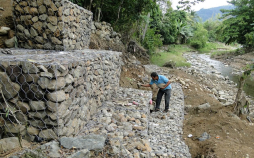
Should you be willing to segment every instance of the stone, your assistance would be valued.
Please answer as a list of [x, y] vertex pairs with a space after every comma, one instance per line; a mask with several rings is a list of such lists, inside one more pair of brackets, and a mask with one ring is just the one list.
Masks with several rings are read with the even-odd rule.
[[210, 135], [207, 133], [205, 131], [199, 139], [198, 137], [199, 141], [204, 141], [210, 138]]
[[28, 120], [28, 121], [30, 124], [31, 125], [38, 128], [43, 129], [48, 127], [46, 125], [43, 121], [39, 120], [31, 119], [33, 120]]
[[58, 21], [56, 16], [49, 16], [47, 20], [47, 22], [48, 22], [55, 26], [58, 24]]
[[31, 26], [30, 33], [32, 37], [34, 37], [38, 36], [38, 34], [36, 30], [32, 27]]
[[11, 29], [8, 27], [1, 27], [0, 31], [0, 35], [7, 35], [9, 30]]
[[39, 79], [39, 75], [35, 74], [23, 74], [19, 75], [19, 76], [18, 80], [20, 84], [22, 84], [26, 82], [27, 83], [37, 83], [37, 82]]
[[29, 112], [28, 117], [29, 115], [29, 118], [35, 119], [39, 119], [44, 120], [45, 116], [46, 118], [47, 113], [44, 111], [39, 111], [35, 112]]
[[12, 37], [11, 39], [5, 40], [5, 45], [7, 48], [11, 48], [15, 47], [15, 38], [17, 37]]
[[17, 119], [22, 125], [26, 125], [27, 123], [28, 118], [23, 112], [19, 111], [14, 113], [16, 114], [15, 115]]
[[57, 30], [57, 26], [54, 26], [50, 23], [48, 23], [47, 26], [52, 32], [55, 32]]
[[19, 101], [17, 103], [17, 108], [21, 110], [22, 112], [26, 114], [29, 110], [30, 112], [30, 105], [29, 107], [28, 103]]
[[21, 87], [21, 90], [19, 92], [19, 98], [20, 96], [23, 100], [27, 101], [34, 100], [39, 100], [43, 99], [44, 95], [44, 93], [40, 87], [39, 86], [39, 85], [32, 83], [33, 84], [23, 83]]
[[30, 8], [29, 13], [33, 15], [39, 14], [38, 13], [38, 9], [36, 8]]
[[20, 89], [20, 87], [17, 83], [11, 82], [9, 78], [5, 72], [0, 72], [0, 89], [1, 89], [3, 93], [6, 98], [6, 99], [10, 99], [15, 97], [18, 93]]
[[61, 43], [62, 45], [62, 41], [59, 40], [59, 39], [55, 37], [51, 37], [52, 43], [60, 45]]
[[36, 36], [35, 39], [35, 41], [39, 43], [40, 44], [44, 44], [44, 41], [43, 37], [39, 36]]
[[36, 128], [30, 126], [30, 127], [27, 128], [27, 130], [28, 134], [33, 135], [38, 135], [39, 134], [39, 130]]
[[41, 87], [42, 89], [57, 90], [64, 88], [66, 84], [65, 79], [63, 77], [59, 77], [57, 80], [53, 79], [55, 80], [51, 80], [45, 77], [41, 77], [38, 81], [38, 83]]
[[59, 142], [53, 141], [51, 142], [47, 142], [49, 143], [44, 144], [40, 147], [42, 151], [43, 149], [43, 151], [47, 150], [48, 154], [46, 155], [53, 158], [55, 158], [61, 157], [61, 154], [58, 152], [60, 151]]
[[30, 38], [31, 37], [30, 32], [26, 29], [25, 28], [24, 33], [27, 38]]
[[58, 137], [52, 129], [45, 129], [47, 130], [43, 130], [39, 133], [39, 137], [43, 138], [47, 140], [59, 139], [58, 138]]
[[21, 5], [16, 5], [15, 10], [19, 12], [21, 13], [19, 14], [24, 14], [24, 10], [19, 6]]
[[29, 62], [22, 61], [21, 63], [23, 72], [27, 74], [37, 74], [39, 71], [39, 69], [33, 64]]
[[47, 14], [43, 14], [39, 16], [39, 18], [41, 21], [45, 21], [48, 17], [48, 15]]
[[48, 101], [47, 101], [46, 105], [47, 103], [47, 109], [53, 112], [57, 112], [58, 104], [54, 102]]
[[100, 151], [104, 148], [105, 140], [106, 140], [105, 136], [100, 135], [96, 135], [92, 134], [91, 135], [87, 135], [82, 137], [73, 137], [75, 138], [68, 137], [64, 137], [60, 138], [60, 145], [61, 145], [65, 148], [70, 149], [74, 147], [77, 148], [92, 150], [96, 151]]
[[29, 101], [29, 106], [30, 106], [32, 111], [34, 111], [45, 110], [46, 108], [45, 102], [41, 101]]
[[39, 20], [38, 16], [34, 16], [32, 19], [33, 23], [35, 23]]
[[[11, 151], [11, 152], [15, 150], [20, 149], [20, 146], [18, 137], [8, 137], [10, 138], [6, 138], [0, 139], [0, 153], [7, 153]], [[29, 143], [25, 140], [24, 139], [21, 141], [22, 147], [26, 148], [30, 147], [30, 143]]]
[[204, 103], [206, 104], [199, 105], [198, 108], [201, 109], [206, 109], [210, 108], [210, 104], [208, 103]]
[[38, 32], [39, 31], [40, 34], [42, 31], [42, 22], [39, 21], [37, 22], [32, 25], [34, 29], [35, 28]]
[[25, 125], [13, 124], [7, 124], [6, 123], [5, 128], [6, 133], [18, 134], [22, 135], [22, 136], [26, 134], [26, 129]]
[[58, 91], [50, 93], [47, 94], [47, 97], [50, 101], [55, 102], [61, 102], [65, 100], [66, 100], [66, 96], [64, 91], [63, 90], [59, 90], [61, 91]]
[[52, 2], [51, 0], [45, 0], [43, 1], [46, 6], [50, 6]]
[[81, 150], [75, 153], [68, 157], [69, 158], [90, 158], [90, 151], [88, 149], [85, 149]]
[[46, 13], [46, 7], [44, 5], [40, 5], [38, 10], [40, 14], [42, 14]]
[[19, 31], [23, 32], [25, 29], [22, 25], [19, 24], [16, 26]]

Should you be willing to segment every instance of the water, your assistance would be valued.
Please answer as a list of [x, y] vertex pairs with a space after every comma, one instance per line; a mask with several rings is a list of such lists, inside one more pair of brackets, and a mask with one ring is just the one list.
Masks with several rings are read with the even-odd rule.
[[[201, 54], [197, 55], [211, 65], [225, 77], [229, 77], [228, 78], [236, 83], [238, 83], [239, 77], [240, 76], [234, 73], [233, 72], [233, 68], [229, 66], [225, 66], [222, 62], [215, 60], [211, 59], [209, 55]], [[247, 78], [245, 83], [244, 90], [247, 95], [254, 97], [254, 76], [253, 74]]]

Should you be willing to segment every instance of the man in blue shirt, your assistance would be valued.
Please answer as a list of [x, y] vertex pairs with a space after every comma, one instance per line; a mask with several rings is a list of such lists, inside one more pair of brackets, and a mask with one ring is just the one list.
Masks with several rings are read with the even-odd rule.
[[157, 94], [156, 104], [155, 111], [160, 111], [160, 105], [162, 97], [165, 93], [165, 108], [164, 112], [168, 112], [169, 108], [169, 104], [171, 95], [171, 90], [172, 88], [170, 82], [168, 78], [162, 75], [158, 75], [156, 72], [152, 72], [154, 73], [151, 73], [151, 78], [152, 78], [150, 83], [148, 84], [144, 84], [140, 86], [147, 87], [151, 87], [152, 84], [155, 84], [160, 88]]

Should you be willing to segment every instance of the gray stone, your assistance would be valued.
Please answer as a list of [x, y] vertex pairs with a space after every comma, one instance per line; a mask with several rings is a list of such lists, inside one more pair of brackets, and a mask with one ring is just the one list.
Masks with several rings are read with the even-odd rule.
[[[18, 137], [10, 137], [8, 138], [0, 139], [0, 144], [1, 148], [0, 149], [0, 153], [7, 153], [11, 151], [13, 151], [21, 148], [20, 147], [20, 146]], [[29, 143], [25, 140], [24, 139], [21, 141], [22, 147], [26, 148], [30, 147], [30, 143]]]
[[56, 102], [61, 102], [65, 100], [66, 100], [66, 96], [64, 91], [62, 90], [60, 91], [58, 91], [50, 93], [47, 94], [47, 98], [51, 101]]
[[36, 30], [32, 27], [31, 26], [30, 32], [32, 37], [34, 37], [38, 36], [38, 34]]
[[41, 148], [43, 151], [47, 150], [48, 152], [48, 154], [46, 154], [50, 157], [55, 158], [61, 157], [61, 154], [59, 152], [60, 148], [59, 146], [59, 142], [53, 141], [54, 142], [50, 142], [45, 144], [41, 146]]
[[25, 29], [22, 25], [19, 24], [16, 26], [19, 31], [23, 32]]
[[42, 89], [57, 90], [64, 88], [66, 84], [65, 79], [63, 77], [59, 77], [57, 80], [53, 79], [55, 80], [51, 80], [45, 77], [41, 77], [38, 82], [38, 83], [41, 87]]
[[20, 84], [22, 84], [26, 82], [27, 83], [37, 83], [38, 79], [39, 79], [39, 75], [35, 74], [23, 74], [19, 75], [19, 76], [18, 80]]
[[47, 113], [44, 111], [38, 111], [36, 112], [29, 112], [28, 116], [30, 117], [28, 118], [37, 119], [42, 119], [42, 120], [46, 117]]
[[19, 101], [17, 103], [17, 108], [23, 112], [24, 113], [28, 113], [26, 112], [30, 111], [30, 107], [29, 107], [28, 103], [23, 102]]
[[23, 112], [18, 111], [18, 112], [15, 113], [17, 119], [22, 125], [26, 125], [28, 118]]
[[1, 27], [0, 31], [0, 35], [7, 35], [9, 30], [11, 29], [8, 27]]
[[3, 93], [6, 98], [6, 99], [10, 99], [15, 97], [18, 93], [20, 89], [20, 87], [17, 83], [11, 82], [9, 78], [5, 72], [0, 72], [0, 89], [1, 89]]
[[36, 128], [30, 126], [30, 127], [27, 128], [27, 130], [28, 134], [33, 135], [38, 135], [39, 134], [39, 130]]
[[58, 105], [59, 106], [57, 103], [49, 101], [47, 101], [47, 104], [46, 102], [48, 110], [53, 111], [51, 112], [56, 112], [57, 110]]
[[39, 18], [41, 21], [45, 21], [48, 17], [48, 15], [47, 14], [43, 14], [39, 16]]
[[51, 140], [56, 139], [58, 138], [54, 131], [51, 129], [46, 129], [48, 130], [43, 130], [39, 133], [39, 137], [43, 138], [47, 140]]
[[5, 44], [7, 48], [11, 48], [15, 47], [15, 38], [17, 37], [12, 37], [11, 39], [5, 40]]
[[53, 32], [55, 32], [57, 30], [57, 26], [52, 25], [51, 23], [47, 23], [47, 27]]
[[35, 74], [39, 72], [38, 68], [33, 64], [32, 63], [23, 61], [24, 62], [21, 62], [23, 72], [29, 74], [27, 73], [31, 74], [29, 73], [34, 74]]
[[7, 124], [6, 123], [5, 128], [6, 133], [19, 134], [23, 135], [22, 136], [26, 134], [26, 126], [25, 125], [13, 124]]
[[42, 14], [46, 13], [46, 7], [44, 5], [40, 5], [38, 10], [40, 14]]
[[45, 102], [41, 101], [29, 101], [29, 105], [30, 105], [32, 111], [34, 111], [45, 110], [46, 108]]
[[198, 137], [199, 141], [204, 141], [210, 138], [210, 135], [207, 133], [205, 131], [199, 139]]
[[91, 150], [99, 151], [103, 149], [104, 148], [105, 140], [106, 140], [105, 136], [99, 135], [86, 135], [88, 136], [80, 137], [73, 137], [75, 138], [64, 137], [60, 138], [60, 144], [65, 148], [70, 149], [74, 147], [79, 148]]
[[32, 18], [32, 20], [35, 24], [39, 19], [38, 16], [36, 16]]
[[54, 44], [58, 44], [58, 45], [62, 44], [62, 40], [61, 42], [58, 38], [54, 37], [51, 37], [51, 39]]
[[58, 23], [57, 17], [55, 16], [49, 16], [47, 21], [53, 25], [56, 26]]
[[39, 43], [40, 44], [44, 44], [44, 41], [43, 37], [39, 36], [36, 36], [35, 39], [35, 41]]
[[206, 104], [199, 105], [198, 108], [201, 109], [206, 109], [210, 108], [210, 104], [208, 103], [204, 103]]
[[53, 78], [53, 74], [49, 72], [41, 72], [40, 75], [42, 77]]
[[90, 158], [90, 151], [88, 149], [85, 149], [81, 150], [75, 153], [68, 157], [69, 158]]

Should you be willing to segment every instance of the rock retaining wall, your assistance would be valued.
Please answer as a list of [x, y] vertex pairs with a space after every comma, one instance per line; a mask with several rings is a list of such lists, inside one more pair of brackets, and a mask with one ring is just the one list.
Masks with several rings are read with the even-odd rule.
[[67, 0], [33, 0], [27, 1], [13, 0], [13, 6], [14, 20], [16, 27], [16, 34], [18, 41], [18, 48], [36, 49], [59, 50], [81, 50], [87, 48], [89, 44], [92, 24], [92, 12], [89, 11], [77, 5], [72, 3]]
[[12, 50], [10, 55], [0, 55], [0, 101], [1, 121], [0, 127], [1, 138], [11, 136], [16, 136], [20, 134], [30, 140], [35, 136], [39, 136], [45, 139], [55, 139], [61, 136], [73, 136], [79, 133], [92, 115], [96, 113], [99, 107], [106, 101], [111, 99], [116, 93], [119, 86], [120, 68], [122, 62], [120, 57], [121, 53], [109, 51], [100, 51], [86, 50], [70, 52], [62, 52], [26, 50]]

